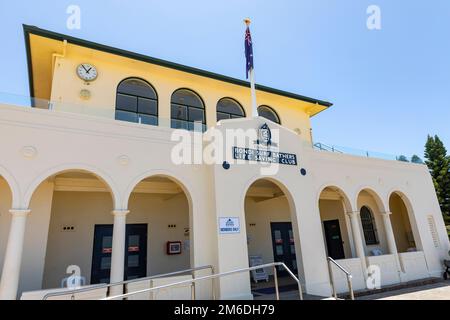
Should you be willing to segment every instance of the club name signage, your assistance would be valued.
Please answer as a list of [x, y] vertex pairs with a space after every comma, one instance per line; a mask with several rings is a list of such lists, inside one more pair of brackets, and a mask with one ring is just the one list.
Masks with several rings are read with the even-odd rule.
[[295, 154], [293, 154], [263, 150], [237, 147], [233, 147], [233, 158], [239, 160], [243, 160], [260, 162], [269, 163], [277, 163], [286, 165], [290, 165], [297, 166], [297, 158]]
[[[239, 147], [233, 146], [233, 158], [237, 160], [243, 160], [260, 162], [269, 163], [277, 163], [285, 165], [290, 165], [297, 166], [297, 156], [294, 154], [273, 151], [269, 150], [259, 149], [255, 149], [243, 147]], [[274, 145], [271, 140], [271, 133], [270, 129], [266, 123], [259, 128], [258, 133], [258, 140], [255, 141], [255, 144], [260, 145], [267, 147]]]

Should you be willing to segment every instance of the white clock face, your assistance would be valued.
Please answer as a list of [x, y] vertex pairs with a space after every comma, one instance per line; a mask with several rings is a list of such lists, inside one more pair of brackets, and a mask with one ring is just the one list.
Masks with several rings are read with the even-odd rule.
[[96, 69], [93, 65], [86, 63], [81, 63], [77, 68], [77, 73], [79, 77], [83, 80], [88, 81], [92, 81], [96, 79], [98, 74]]

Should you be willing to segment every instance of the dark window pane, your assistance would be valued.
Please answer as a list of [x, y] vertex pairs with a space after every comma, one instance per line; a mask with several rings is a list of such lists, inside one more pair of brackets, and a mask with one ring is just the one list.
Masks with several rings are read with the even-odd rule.
[[235, 101], [231, 99], [227, 98], [222, 98], [218, 103], [217, 107], [217, 111], [220, 112], [227, 113], [239, 116], [244, 117], [244, 112], [241, 106]]
[[219, 121], [225, 119], [230, 119], [230, 114], [223, 113], [219, 112], [217, 112], [217, 121]]
[[129, 255], [128, 258], [128, 264], [127, 266], [131, 268], [134, 267], [139, 267], [139, 255], [137, 254], [133, 254], [135, 255]]
[[192, 131], [201, 132], [205, 132], [207, 128], [206, 129], [206, 125], [201, 123], [202, 122], [188, 122], [188, 130]]
[[234, 119], [239, 118], [243, 118], [244, 116], [231, 115], [231, 118]]
[[204, 121], [204, 109], [201, 109], [189, 108], [189, 120], [195, 122], [193, 121], [197, 121], [203, 123]]
[[110, 256], [106, 256], [101, 258], [100, 267], [101, 270], [106, 270], [110, 269], [111, 265], [111, 258]]
[[143, 98], [138, 98], [138, 112], [142, 114], [157, 115], [157, 102], [154, 100], [147, 99]]
[[156, 93], [152, 87], [146, 82], [140, 79], [130, 79], [123, 81], [119, 86], [117, 92], [126, 94], [154, 99], [157, 100]]
[[131, 122], [138, 122], [138, 117], [136, 113], [128, 112], [126, 111], [116, 110], [116, 112], [115, 116], [116, 120], [119, 120]]
[[374, 218], [369, 208], [365, 207], [361, 208], [360, 214], [364, 237], [366, 242], [366, 245], [371, 245], [378, 244], [378, 240], [375, 227], [375, 223]]
[[157, 126], [158, 124], [158, 117], [156, 116], [144, 114], [139, 114], [139, 115], [141, 122], [141, 123], [146, 124], [153, 125]]
[[123, 110], [133, 112], [137, 112], [137, 99], [136, 97], [119, 94], [117, 94], [116, 103], [116, 109], [121, 110]]
[[179, 120], [172, 119], [171, 122], [171, 128], [178, 129], [184, 129], [189, 130], [188, 122], [187, 121]]
[[274, 122], [280, 124], [280, 121], [278, 117], [275, 112], [269, 107], [265, 106], [262, 106], [258, 107], [258, 115]]
[[174, 92], [171, 99], [171, 102], [174, 103], [182, 105], [198, 107], [199, 108], [204, 108], [203, 104], [201, 100], [198, 95], [193, 92], [193, 91], [185, 89], [181, 89]]
[[172, 119], [187, 120], [187, 107], [178, 105], [171, 104], [171, 117]]

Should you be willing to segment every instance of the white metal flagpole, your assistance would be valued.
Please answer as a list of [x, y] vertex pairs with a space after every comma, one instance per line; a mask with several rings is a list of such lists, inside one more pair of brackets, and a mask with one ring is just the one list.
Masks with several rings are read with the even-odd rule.
[[[252, 66], [249, 71], [250, 84], [251, 90], [252, 113], [252, 117], [257, 117], [258, 115], [257, 107], [256, 92], [255, 85], [254, 70], [253, 66]], [[247, 18], [244, 21], [247, 27], [249, 27], [250, 26], [251, 20]]]
[[257, 106], [256, 93], [254, 75], [254, 70], [252, 67], [249, 72], [250, 81], [251, 89], [252, 108], [252, 117], [257, 117], [258, 115]]

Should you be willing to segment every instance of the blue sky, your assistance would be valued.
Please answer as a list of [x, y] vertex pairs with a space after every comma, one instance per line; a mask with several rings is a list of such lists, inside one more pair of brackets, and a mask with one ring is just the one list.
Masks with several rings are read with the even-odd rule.
[[[31, 1], [0, 1], [0, 34], [2, 41], [0, 83], [0, 91], [28, 95], [28, 85], [22, 23], [33, 25], [58, 32], [243, 79], [245, 75], [243, 18], [250, 17], [253, 21], [251, 29], [254, 43], [255, 73], [257, 83], [333, 102], [335, 106], [313, 118], [314, 138], [320, 142], [393, 154], [422, 155], [427, 134], [438, 134], [450, 149], [450, 0], [417, 1], [397, 0], [288, 0], [229, 0], [223, 1], [201, 0], [139, 0], [53, 1], [49, 0]], [[366, 8], [372, 4], [381, 7], [382, 30], [368, 30]], [[81, 6], [81, 30], [68, 30], [66, 8], [72, 4]]]

